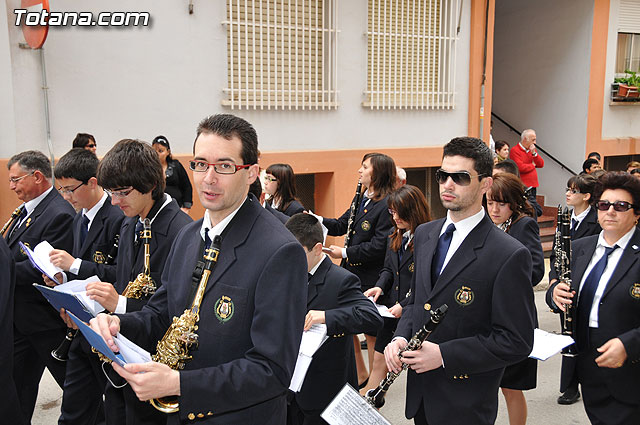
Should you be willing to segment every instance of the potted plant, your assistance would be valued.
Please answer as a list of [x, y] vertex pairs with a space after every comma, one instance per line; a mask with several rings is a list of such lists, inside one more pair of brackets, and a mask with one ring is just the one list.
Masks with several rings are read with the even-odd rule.
[[639, 90], [640, 86], [640, 75], [636, 72], [625, 70], [625, 72], [628, 76], [614, 79], [615, 83], [619, 83], [617, 96], [625, 98], [640, 98], [640, 92]]

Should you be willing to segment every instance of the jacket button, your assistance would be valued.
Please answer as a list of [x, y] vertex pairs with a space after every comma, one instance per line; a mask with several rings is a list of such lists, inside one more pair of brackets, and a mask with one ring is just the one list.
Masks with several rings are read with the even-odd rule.
[[205, 415], [202, 413], [198, 413], [197, 417], [200, 418], [204, 418]]
[[426, 311], [430, 311], [431, 309], [431, 305], [430, 303], [426, 303], [424, 304], [424, 308]]
[[211, 411], [210, 410], [207, 414], [207, 416], [213, 416], [213, 412]]
[[193, 413], [189, 413], [187, 417], [188, 417], [189, 420], [193, 420], [195, 419], [195, 415]]

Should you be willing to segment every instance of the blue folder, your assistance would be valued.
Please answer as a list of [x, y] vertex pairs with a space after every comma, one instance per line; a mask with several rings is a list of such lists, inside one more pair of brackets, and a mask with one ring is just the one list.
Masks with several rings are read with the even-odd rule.
[[114, 353], [109, 347], [103, 338], [81, 320], [72, 313], [68, 313], [70, 317], [77, 326], [86, 339], [88, 343], [102, 354], [118, 364], [118, 365], [123, 366], [127, 363], [119, 353]]
[[39, 290], [50, 303], [55, 308], [59, 311], [62, 308], [78, 317], [81, 321], [88, 322], [95, 316], [88, 310], [85, 307], [78, 299], [75, 295], [57, 291], [49, 287], [33, 283], [34, 287]]

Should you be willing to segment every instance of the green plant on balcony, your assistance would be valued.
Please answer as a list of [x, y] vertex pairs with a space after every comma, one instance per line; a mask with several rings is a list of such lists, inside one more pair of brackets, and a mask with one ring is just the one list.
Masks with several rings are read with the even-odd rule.
[[614, 78], [614, 83], [618, 83], [618, 90], [617, 97], [628, 98], [639, 98], [640, 94], [640, 73], [629, 70], [625, 70], [626, 77]]

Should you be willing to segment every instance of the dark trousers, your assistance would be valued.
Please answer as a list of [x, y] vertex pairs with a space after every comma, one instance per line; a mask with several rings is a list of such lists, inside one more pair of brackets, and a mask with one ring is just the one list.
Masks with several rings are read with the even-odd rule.
[[[105, 390], [105, 412], [107, 425], [165, 425], [167, 422], [167, 414], [163, 413], [156, 409], [148, 402], [143, 402], [139, 400], [134, 392], [128, 384], [121, 388], [114, 388], [111, 383], [107, 383]], [[119, 386], [127, 382], [108, 366], [108, 374], [113, 383]]]
[[67, 362], [66, 375], [61, 411], [62, 412], [58, 425], [96, 425], [105, 423], [103, 396], [106, 383], [106, 378], [101, 367], [101, 362], [96, 354], [91, 351], [91, 347], [82, 335], [78, 333], [72, 342], [69, 352], [69, 358]]
[[63, 328], [26, 335], [21, 334], [14, 326], [14, 355], [13, 374], [23, 416], [26, 423], [30, 423], [35, 407], [39, 385], [45, 366], [62, 389], [64, 385], [66, 363], [55, 360], [51, 355], [51, 351], [58, 347], [60, 343], [64, 338], [65, 332]]
[[324, 409], [314, 410], [306, 410], [301, 408], [297, 403], [293, 394], [290, 391], [287, 398], [287, 425], [327, 425], [326, 421], [320, 417], [321, 414]]
[[426, 418], [424, 402], [422, 402], [419, 407], [415, 417], [413, 418], [414, 420], [414, 424], [417, 425], [428, 425]]

